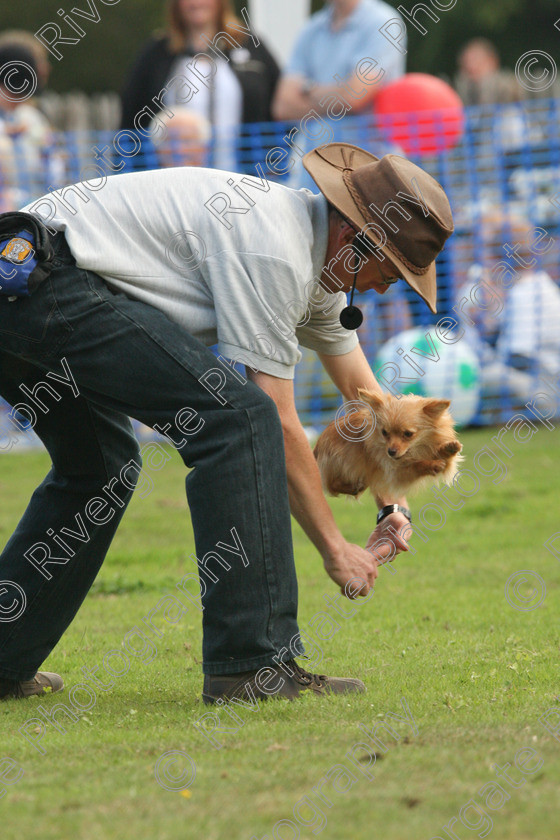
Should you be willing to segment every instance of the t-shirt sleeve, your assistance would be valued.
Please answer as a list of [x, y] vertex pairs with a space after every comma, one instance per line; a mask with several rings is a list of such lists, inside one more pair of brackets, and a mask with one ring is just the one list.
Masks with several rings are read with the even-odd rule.
[[[385, 72], [380, 84], [385, 85], [401, 77], [406, 72], [406, 56], [407, 34], [401, 17], [397, 10], [386, 6], [386, 10], [375, 10], [367, 24], [363, 27], [360, 39], [356, 44], [356, 53], [351, 57], [354, 67], [361, 58], [367, 57], [378, 61], [378, 68], [382, 68]], [[380, 29], [391, 20], [395, 22], [387, 32], [394, 33], [394, 27], [399, 21], [401, 24], [399, 50], [385, 36]], [[400, 49], [406, 51], [401, 53]]]
[[343, 308], [347, 305], [346, 296], [343, 291], [333, 295], [328, 295], [328, 303], [325, 303], [325, 298], [319, 303], [309, 305], [301, 322], [296, 328], [296, 337], [301, 345], [316, 352], [328, 355], [340, 355], [350, 352], [360, 343], [355, 330], [346, 330], [340, 323], [339, 316]]
[[297, 38], [286, 66], [284, 70], [284, 76], [301, 76], [305, 78], [310, 78], [312, 74], [310, 68], [308, 59], [309, 53], [309, 41], [310, 35], [307, 27], [304, 27]]

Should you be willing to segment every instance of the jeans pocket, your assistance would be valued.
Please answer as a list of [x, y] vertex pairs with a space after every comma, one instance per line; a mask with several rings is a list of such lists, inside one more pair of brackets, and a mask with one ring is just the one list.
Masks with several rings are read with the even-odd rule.
[[26, 359], [32, 362], [41, 360], [56, 353], [72, 332], [72, 328], [65, 319], [60, 310], [54, 293], [51, 274], [35, 291], [31, 296], [10, 301], [7, 297], [0, 296], [0, 347], [7, 352]]

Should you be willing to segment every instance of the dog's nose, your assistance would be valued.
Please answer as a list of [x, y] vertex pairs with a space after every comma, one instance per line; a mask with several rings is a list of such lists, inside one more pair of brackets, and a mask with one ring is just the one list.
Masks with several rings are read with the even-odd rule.
[[396, 456], [397, 450], [393, 448], [389, 448], [388, 450], [388, 454], [392, 457]]

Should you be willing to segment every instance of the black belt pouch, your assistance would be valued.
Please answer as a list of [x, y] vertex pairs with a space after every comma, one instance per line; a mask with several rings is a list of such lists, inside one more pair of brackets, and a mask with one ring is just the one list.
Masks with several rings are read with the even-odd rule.
[[35, 290], [51, 273], [53, 266], [54, 250], [47, 228], [38, 220], [28, 214], [20, 212], [0, 213], [0, 294], [11, 298], [26, 297], [32, 294]]

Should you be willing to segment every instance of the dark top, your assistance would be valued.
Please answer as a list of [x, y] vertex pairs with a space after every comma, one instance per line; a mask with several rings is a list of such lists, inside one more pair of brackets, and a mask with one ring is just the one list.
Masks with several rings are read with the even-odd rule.
[[[262, 42], [256, 47], [250, 37], [239, 48], [231, 49], [223, 38], [218, 44], [219, 49], [227, 55], [232, 69], [241, 84], [243, 105], [242, 114], [242, 122], [247, 123], [271, 121], [270, 107], [275, 88], [280, 74], [280, 70], [274, 58]], [[134, 116], [146, 106], [154, 110], [153, 98], [157, 96], [169, 80], [172, 68], [179, 55], [170, 51], [168, 36], [151, 38], [141, 51], [133, 66], [122, 93], [122, 112], [121, 129], [133, 128]], [[185, 52], [186, 57], [195, 54]], [[210, 53], [211, 57], [216, 57], [214, 53]]]

